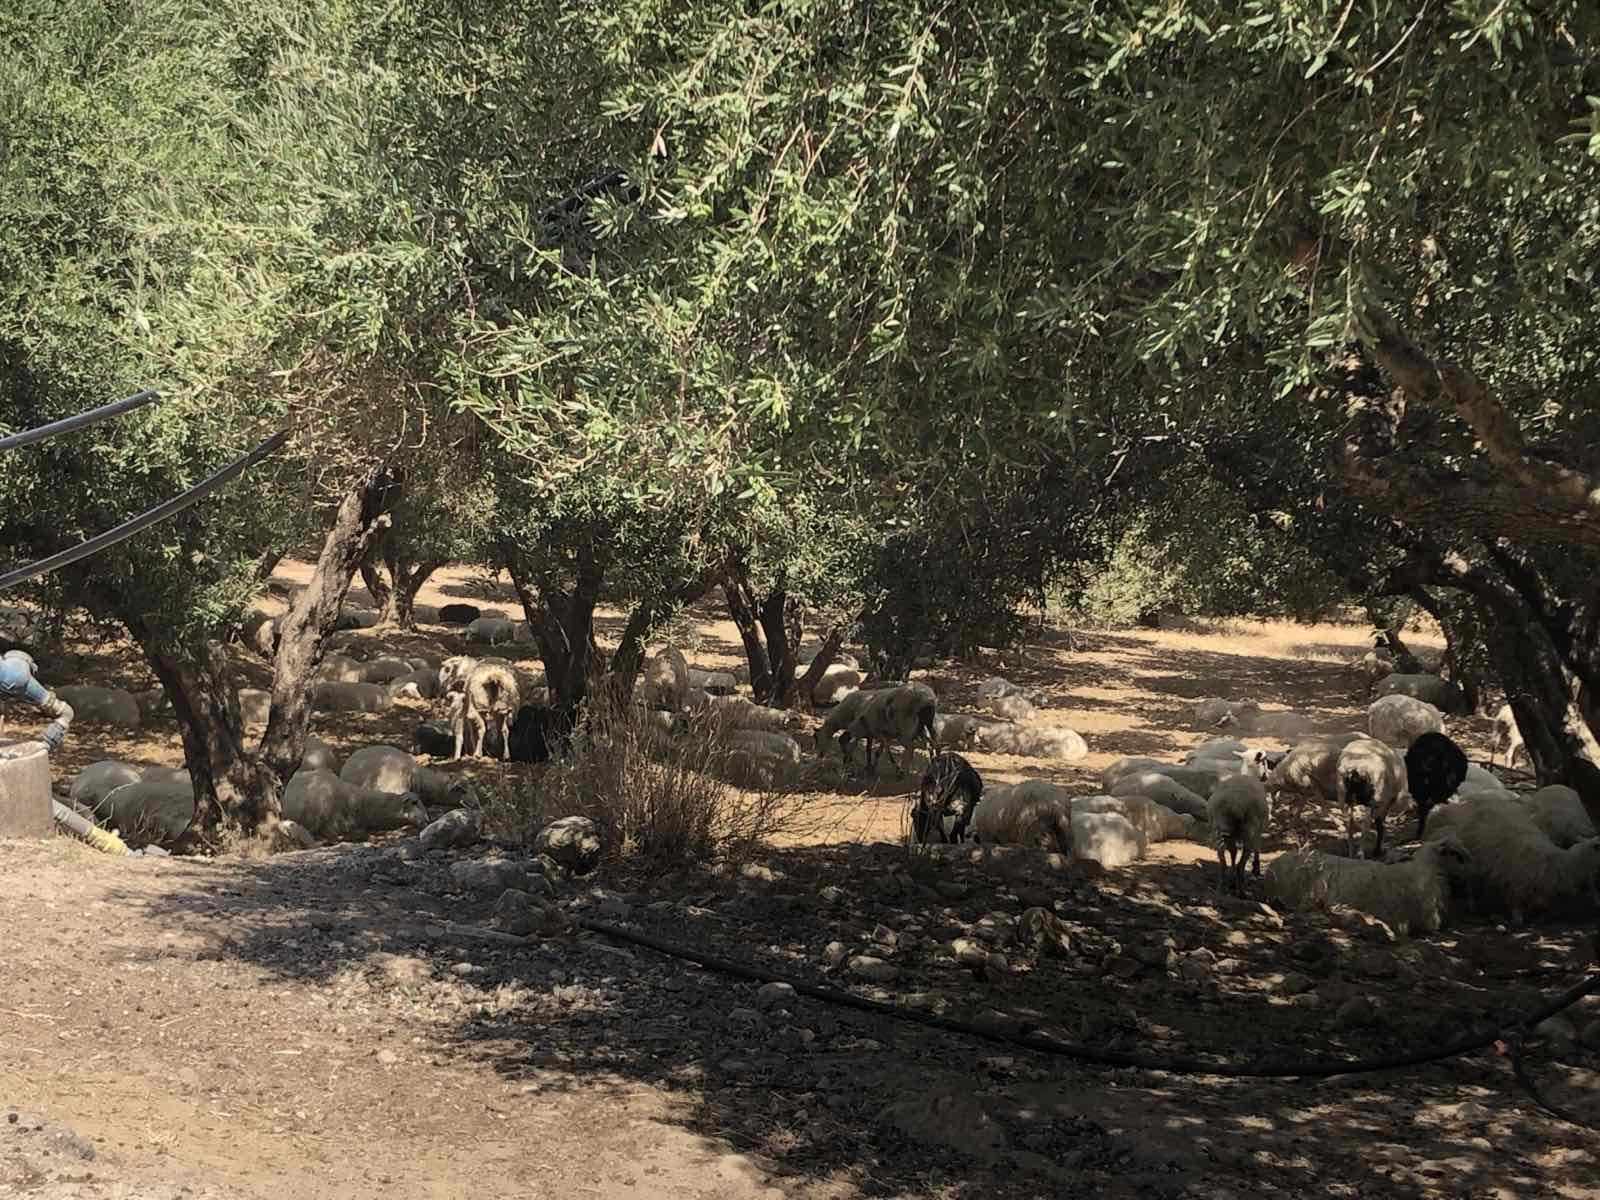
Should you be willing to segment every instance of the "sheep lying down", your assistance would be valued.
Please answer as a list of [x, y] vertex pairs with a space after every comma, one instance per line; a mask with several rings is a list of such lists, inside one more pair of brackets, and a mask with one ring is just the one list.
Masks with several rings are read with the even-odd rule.
[[1298, 911], [1344, 905], [1385, 921], [1400, 936], [1439, 931], [1448, 912], [1451, 877], [1460, 878], [1468, 869], [1472, 860], [1461, 840], [1448, 833], [1427, 844], [1409, 862], [1389, 863], [1341, 857], [1305, 849], [1280, 855], [1265, 871], [1266, 894], [1281, 908]]

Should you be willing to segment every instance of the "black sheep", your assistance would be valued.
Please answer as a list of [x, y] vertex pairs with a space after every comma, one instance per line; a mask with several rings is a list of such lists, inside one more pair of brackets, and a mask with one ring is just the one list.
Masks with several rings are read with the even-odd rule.
[[1404, 756], [1408, 785], [1418, 813], [1417, 839], [1423, 838], [1428, 814], [1433, 807], [1448, 800], [1460, 787], [1466, 778], [1468, 763], [1466, 754], [1452, 739], [1439, 732], [1425, 732], [1414, 741]]

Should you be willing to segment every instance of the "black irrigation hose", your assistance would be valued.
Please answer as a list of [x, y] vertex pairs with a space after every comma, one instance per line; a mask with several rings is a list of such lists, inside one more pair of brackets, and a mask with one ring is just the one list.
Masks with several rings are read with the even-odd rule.
[[[1394, 1070], [1429, 1064], [1483, 1049], [1502, 1039], [1499, 1032], [1470, 1036], [1434, 1049], [1388, 1058], [1241, 1065], [1208, 1062], [1191, 1058], [1163, 1058], [1101, 1050], [1031, 1034], [1009, 1032], [880, 1002], [735, 962], [592, 919], [580, 919], [578, 927], [614, 940], [627, 942], [752, 982], [784, 982], [799, 993], [825, 1002], [999, 1043], [1093, 1064], [1175, 1074], [1243, 1078], [1320, 1078]], [[1526, 1030], [1600, 989], [1600, 973], [1590, 975], [1514, 1024]]]

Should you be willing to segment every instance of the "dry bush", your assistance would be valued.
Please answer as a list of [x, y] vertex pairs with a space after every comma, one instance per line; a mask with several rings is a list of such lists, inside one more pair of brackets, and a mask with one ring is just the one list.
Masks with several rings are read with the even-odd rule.
[[518, 793], [488, 798], [485, 815], [493, 825], [518, 821], [525, 831], [566, 815], [583, 815], [596, 823], [609, 857], [635, 856], [674, 862], [745, 858], [775, 835], [801, 833], [808, 822], [791, 770], [751, 771], [743, 756], [729, 746], [727, 726], [713, 714], [678, 722], [672, 731], [658, 724], [659, 717], [603, 692], [588, 699], [569, 757], [553, 762]]

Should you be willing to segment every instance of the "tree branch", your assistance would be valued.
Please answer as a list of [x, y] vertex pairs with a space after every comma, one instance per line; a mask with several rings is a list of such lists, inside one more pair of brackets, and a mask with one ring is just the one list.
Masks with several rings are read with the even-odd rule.
[[1488, 460], [1511, 487], [1476, 484], [1458, 475], [1445, 487], [1448, 493], [1479, 512], [1518, 513], [1516, 525], [1522, 537], [1539, 536], [1580, 540], [1587, 545], [1600, 548], [1600, 481], [1589, 474], [1532, 454], [1514, 417], [1469, 370], [1451, 362], [1435, 360], [1408, 338], [1391, 315], [1372, 305], [1363, 313], [1364, 338], [1378, 364], [1414, 399], [1436, 408], [1448, 405], [1472, 429]]

